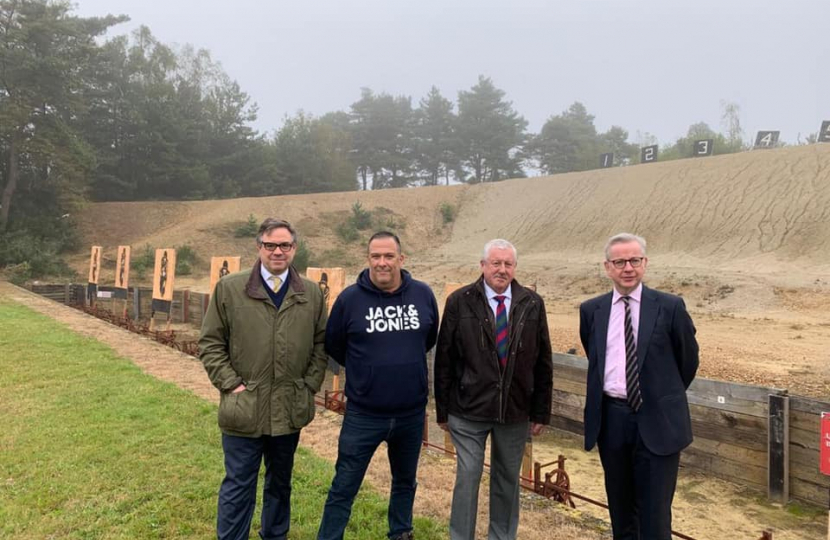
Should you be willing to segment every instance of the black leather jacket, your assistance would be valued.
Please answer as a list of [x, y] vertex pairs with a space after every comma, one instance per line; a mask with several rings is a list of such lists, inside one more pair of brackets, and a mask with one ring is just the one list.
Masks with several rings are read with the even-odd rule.
[[552, 390], [552, 363], [550, 339], [544, 302], [538, 294], [521, 286], [516, 280], [512, 281], [512, 298], [509, 316], [509, 336], [508, 361], [504, 371], [499, 365], [495, 340], [495, 319], [484, 292], [483, 277], [479, 280], [452, 293], [447, 299], [438, 339], [435, 366], [435, 395], [438, 423], [447, 422], [448, 413], [473, 421], [512, 423], [528, 420], [537, 423], [548, 424], [550, 417]]

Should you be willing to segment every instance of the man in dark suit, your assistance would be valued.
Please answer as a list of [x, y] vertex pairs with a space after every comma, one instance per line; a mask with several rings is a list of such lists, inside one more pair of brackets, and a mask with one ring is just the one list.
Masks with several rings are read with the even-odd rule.
[[645, 239], [635, 235], [623, 233], [611, 237], [605, 247], [605, 271], [614, 284], [613, 291], [585, 302], [580, 307], [580, 338], [588, 359], [587, 394], [584, 418], [586, 451], [598, 446], [605, 474], [605, 483], [614, 540], [671, 540], [671, 505], [676, 485], [680, 451], [692, 442], [691, 422], [686, 392], [698, 369], [698, 347], [695, 337], [695, 328], [681, 298], [644, 287], [641, 282], [648, 264]]

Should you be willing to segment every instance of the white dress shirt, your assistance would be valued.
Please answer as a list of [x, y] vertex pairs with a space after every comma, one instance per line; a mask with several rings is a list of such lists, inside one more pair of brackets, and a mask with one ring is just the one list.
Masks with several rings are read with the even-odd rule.
[[283, 273], [276, 275], [269, 272], [264, 265], [261, 265], [261, 273], [262, 277], [265, 281], [270, 287], [273, 292], [274, 288], [274, 284], [277, 277], [281, 279], [281, 286], [285, 284], [288, 277], [289, 271], [287, 268]]
[[[491, 309], [495, 318], [499, 301], [494, 298], [500, 294], [489, 287], [486, 282], [483, 282], [486, 296]], [[504, 301], [506, 312], [506, 316], [509, 317], [510, 310], [512, 299], [512, 283], [501, 295], [506, 297]]]

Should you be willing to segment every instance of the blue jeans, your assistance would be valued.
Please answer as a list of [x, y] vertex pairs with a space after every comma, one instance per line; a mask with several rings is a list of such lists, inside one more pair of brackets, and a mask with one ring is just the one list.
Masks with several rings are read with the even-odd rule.
[[417, 483], [416, 476], [424, 428], [424, 411], [404, 418], [378, 417], [347, 411], [340, 434], [335, 476], [325, 504], [322, 520], [318, 534], [318, 540], [342, 540], [351, 512], [352, 505], [373, 455], [381, 442], [387, 442], [392, 481], [388, 512], [389, 538], [412, 530], [412, 511]]
[[286, 540], [290, 524], [290, 508], [291, 480], [294, 457], [299, 439], [299, 432], [287, 435], [250, 438], [222, 435], [226, 475], [221, 485], [218, 498], [217, 539], [222, 540], [247, 540], [255, 507], [258, 473], [264, 460], [266, 470], [262, 512], [260, 538], [267, 540]]

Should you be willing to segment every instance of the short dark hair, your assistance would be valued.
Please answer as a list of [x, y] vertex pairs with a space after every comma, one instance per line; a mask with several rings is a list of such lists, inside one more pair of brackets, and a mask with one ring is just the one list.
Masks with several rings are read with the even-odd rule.
[[262, 244], [262, 236], [275, 229], [284, 228], [288, 230], [291, 235], [293, 244], [297, 242], [297, 235], [296, 231], [288, 221], [272, 218], [266, 218], [260, 225], [256, 238], [257, 244]]
[[377, 239], [390, 238], [394, 239], [397, 246], [398, 253], [401, 253], [401, 241], [397, 235], [389, 231], [378, 231], [371, 236], [367, 244], [367, 252], [371, 243], [371, 242]]

